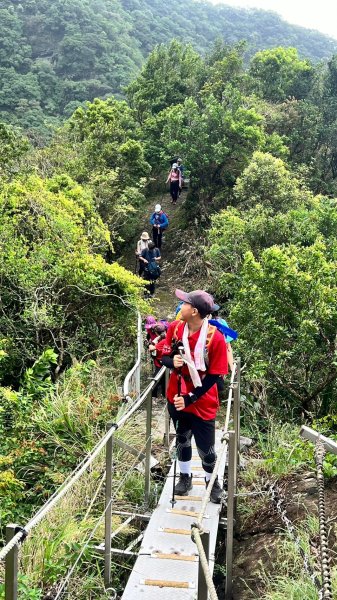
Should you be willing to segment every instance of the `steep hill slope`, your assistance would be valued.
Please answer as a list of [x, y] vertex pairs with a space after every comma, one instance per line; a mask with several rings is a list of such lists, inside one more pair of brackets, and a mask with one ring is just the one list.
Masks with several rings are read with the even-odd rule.
[[290, 25], [273, 13], [257, 10], [236, 9], [228, 6], [216, 6], [194, 0], [186, 0], [183, 4], [177, 0], [65, 0], [26, 0], [21, 3], [17, 0], [0, 0], [0, 118], [46, 135], [49, 126], [70, 115], [81, 102], [122, 92], [123, 88], [139, 69], [144, 59], [156, 43], [167, 42], [174, 37], [190, 42], [201, 52], [207, 51], [215, 39], [223, 37], [229, 44], [245, 38], [248, 42], [248, 56], [260, 49], [275, 46], [296, 46], [302, 55], [318, 60], [331, 56], [337, 49], [337, 42], [319, 33]]

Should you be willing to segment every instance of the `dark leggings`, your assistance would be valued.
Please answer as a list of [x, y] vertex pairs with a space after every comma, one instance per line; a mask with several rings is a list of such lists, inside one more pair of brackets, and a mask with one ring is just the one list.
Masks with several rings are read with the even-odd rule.
[[162, 231], [161, 227], [159, 230], [157, 227], [153, 227], [152, 234], [153, 241], [156, 247], [160, 249], [161, 248], [162, 238]]
[[176, 441], [177, 457], [179, 461], [186, 462], [191, 460], [192, 456], [191, 437], [194, 435], [196, 445], [198, 453], [202, 462], [203, 469], [208, 473], [212, 473], [216, 462], [215, 446], [215, 419], [208, 420], [204, 420], [191, 413], [187, 413], [183, 411], [177, 411], [172, 403], [168, 402], [168, 410], [177, 434]]
[[138, 272], [140, 277], [143, 274], [145, 266], [144, 262], [141, 260], [139, 260], [139, 270]]
[[179, 194], [179, 182], [178, 180], [176, 181], [172, 181], [170, 184], [170, 192], [173, 202], [176, 202]]
[[145, 271], [144, 274], [144, 279], [148, 282], [145, 287], [148, 291], [150, 295], [153, 295], [155, 291], [155, 281], [150, 279], [149, 278], [146, 273]]

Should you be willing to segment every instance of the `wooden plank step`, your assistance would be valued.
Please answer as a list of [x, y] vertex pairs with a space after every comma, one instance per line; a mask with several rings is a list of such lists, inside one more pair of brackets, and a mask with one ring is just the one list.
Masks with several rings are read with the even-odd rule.
[[147, 579], [143, 580], [139, 580], [141, 585], [149, 586], [166, 587], [175, 588], [192, 589], [196, 587], [193, 583], [187, 582], [172, 581], [164, 580], [156, 580]]
[[173, 553], [167, 554], [154, 552], [150, 555], [154, 558], [162, 559], [179, 560], [183, 561], [194, 562], [198, 560], [198, 556], [196, 555], [185, 555]]
[[186, 529], [172, 528], [159, 528], [159, 531], [163, 533], [173, 534], [182, 535], [191, 535], [191, 530]]
[[202, 496], [198, 496], [189, 495], [185, 496], [174, 496], [175, 500], [184, 501], [188, 500], [191, 501], [202, 501], [203, 497]]
[[[194, 511], [188, 511], [177, 509], [167, 509], [166, 512], [173, 514], [185, 516], [198, 517], [198, 512]], [[205, 518], [209, 518], [209, 516], [205, 514], [204, 517]]]

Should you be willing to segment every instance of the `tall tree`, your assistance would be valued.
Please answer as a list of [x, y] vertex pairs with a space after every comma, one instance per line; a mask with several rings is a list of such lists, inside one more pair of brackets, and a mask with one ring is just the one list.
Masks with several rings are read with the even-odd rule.
[[299, 99], [305, 97], [308, 93], [312, 82], [313, 72], [313, 68], [309, 61], [300, 59], [296, 48], [286, 48], [280, 47], [258, 52], [251, 61], [250, 66], [250, 74], [255, 83], [257, 90], [261, 92], [264, 98], [273, 102], [280, 102], [290, 97], [294, 97]]

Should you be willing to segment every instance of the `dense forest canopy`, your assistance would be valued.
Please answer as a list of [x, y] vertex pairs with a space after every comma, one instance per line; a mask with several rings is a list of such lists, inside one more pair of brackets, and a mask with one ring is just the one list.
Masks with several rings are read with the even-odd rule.
[[246, 57], [252, 56], [257, 50], [278, 46], [295, 46], [301, 55], [315, 61], [331, 57], [337, 46], [337, 42], [317, 32], [290, 25], [273, 13], [259, 10], [248, 10], [187, 0], [182, 4], [176, 0], [79, 0], [25, 0], [25, 2], [0, 0], [0, 110], [4, 120], [21, 126], [37, 136], [45, 137], [60, 120], [69, 117], [78, 105], [96, 97], [105, 98], [112, 94], [122, 95], [123, 89], [138, 72], [144, 60], [157, 43], [166, 43], [173, 38], [190, 43], [202, 54], [209, 50], [215, 39], [220, 38], [230, 45], [243, 39], [247, 41]]

